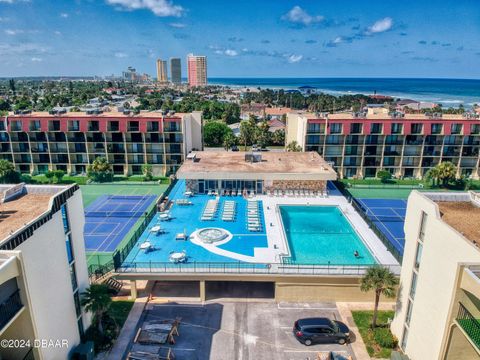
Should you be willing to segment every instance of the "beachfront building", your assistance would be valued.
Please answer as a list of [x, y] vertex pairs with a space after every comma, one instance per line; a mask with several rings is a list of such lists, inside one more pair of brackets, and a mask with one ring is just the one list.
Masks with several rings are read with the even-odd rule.
[[88, 164], [92, 163], [96, 157], [105, 156], [112, 165], [114, 173], [121, 175], [141, 174], [142, 164], [151, 164], [155, 175], [167, 175], [175, 172], [191, 150], [202, 148], [201, 112], [181, 113], [142, 112], [137, 115], [129, 112], [70, 112], [56, 113], [38, 112], [22, 114], [10, 114], [0, 119], [0, 158], [12, 161], [19, 172], [32, 174], [43, 173], [49, 170], [62, 170], [68, 173], [81, 174], [86, 172]]
[[179, 58], [170, 58], [170, 72], [171, 76], [170, 78], [172, 83], [177, 85], [181, 84], [181, 59]]
[[[142, 235], [129, 244], [130, 252], [123, 252], [114, 258], [115, 277], [132, 281], [132, 295], [135, 296], [135, 285], [138, 280], [147, 280], [180, 283], [193, 287], [200, 300], [204, 300], [218, 288], [227, 298], [233, 294], [227, 289], [247, 287], [277, 301], [368, 301], [372, 295], [360, 292], [360, 280], [367, 268], [375, 264], [383, 264], [399, 274], [398, 262], [348, 201], [332, 183], [337, 177], [335, 171], [315, 152], [273, 152], [257, 153], [208, 151], [191, 153], [177, 172], [177, 181], [162, 202], [160, 210], [146, 226]], [[155, 297], [163, 297], [161, 293], [153, 293]]]
[[187, 57], [188, 79], [189, 86], [193, 87], [198, 86], [207, 86], [207, 60], [206, 56], [197, 56], [190, 53]]
[[336, 173], [316, 152], [302, 153], [292, 153], [286, 152], [282, 153], [266, 152], [262, 153], [224, 152], [192, 152], [175, 176], [181, 179], [185, 179], [187, 188], [191, 191], [202, 194], [212, 192], [220, 194], [224, 193], [239, 192], [245, 195], [256, 194], [265, 194], [276, 191], [312, 191], [319, 194], [327, 194], [327, 180], [336, 180]]
[[162, 83], [160, 84], [165, 84], [168, 82], [167, 67], [167, 61], [159, 59], [157, 59], [156, 64], [157, 78], [157, 82]]
[[449, 360], [480, 359], [480, 290], [480, 231], [478, 225], [480, 221], [480, 196], [476, 193], [422, 193], [415, 191], [409, 196], [405, 225], [406, 242], [402, 265], [399, 290], [395, 316], [390, 328], [398, 338], [401, 349], [411, 360], [430, 359]]
[[475, 179], [479, 179], [480, 129], [480, 118], [476, 116], [465, 117], [461, 115], [434, 114], [436, 115], [392, 113], [380, 106], [368, 108], [367, 114], [341, 113], [332, 114], [320, 113], [294, 112], [287, 115], [286, 144], [295, 141], [306, 151], [316, 151], [334, 166], [340, 178], [354, 178], [375, 177], [378, 170], [383, 169], [390, 171], [395, 177], [422, 178], [428, 170], [443, 161], [452, 161], [458, 168], [458, 176], [470, 176]]
[[[0, 185], [0, 208], [1, 212], [0, 227], [0, 341], [24, 341], [25, 346], [16, 345], [0, 347], [0, 359], [69, 359], [73, 350], [80, 342], [85, 330], [90, 326], [91, 316], [83, 310], [80, 304], [81, 295], [89, 285], [83, 237], [84, 218], [82, 200], [78, 185], [62, 186]], [[40, 347], [41, 340], [54, 342]]]

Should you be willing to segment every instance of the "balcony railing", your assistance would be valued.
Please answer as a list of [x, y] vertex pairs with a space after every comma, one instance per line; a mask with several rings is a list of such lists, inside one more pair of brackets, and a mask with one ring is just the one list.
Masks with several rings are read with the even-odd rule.
[[0, 305], [0, 329], [4, 327], [17, 313], [23, 306], [20, 297], [19, 290], [16, 290], [13, 294]]
[[[205, 273], [228, 274], [275, 274], [294, 275], [298, 274], [305, 275], [361, 275], [365, 274], [366, 270], [373, 265], [363, 265], [309, 264], [271, 263], [222, 262], [196, 262], [180, 263], [176, 264], [171, 262], [125, 262], [115, 269], [117, 273], [168, 273], [172, 274]], [[395, 274], [399, 274], [400, 270], [400, 265], [384, 265], [392, 270]]]
[[458, 314], [456, 319], [458, 323], [467, 334], [471, 340], [476, 346], [480, 350], [480, 320], [475, 318], [465, 307], [461, 302], [459, 308]]

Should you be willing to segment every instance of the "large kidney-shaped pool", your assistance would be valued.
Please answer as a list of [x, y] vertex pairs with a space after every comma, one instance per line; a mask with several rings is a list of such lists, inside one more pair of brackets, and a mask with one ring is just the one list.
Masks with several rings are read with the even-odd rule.
[[287, 205], [279, 207], [290, 254], [289, 257], [284, 258], [285, 262], [305, 264], [321, 264], [368, 265], [377, 263], [374, 258], [341, 210], [336, 206], [294, 206]]

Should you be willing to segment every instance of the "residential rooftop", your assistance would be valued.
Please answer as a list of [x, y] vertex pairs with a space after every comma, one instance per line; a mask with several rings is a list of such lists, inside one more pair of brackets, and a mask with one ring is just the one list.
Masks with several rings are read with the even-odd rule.
[[7, 201], [1, 202], [4, 198], [5, 192], [10, 190], [17, 185], [0, 185], [0, 244], [4, 242], [6, 239], [45, 214], [52, 208], [51, 199], [56, 195], [71, 186], [57, 186], [29, 185], [25, 186], [23, 191], [10, 199], [7, 198]]
[[162, 112], [156, 111], [151, 111], [141, 112], [135, 115], [133, 112], [127, 113], [116, 111], [105, 112], [97, 113], [90, 114], [85, 111], [81, 112], [76, 112], [54, 113], [52, 114], [48, 112], [34, 112], [23, 114], [15, 114], [12, 112], [8, 113], [8, 117], [15, 118], [62, 118], [66, 117], [71, 118], [82, 117], [103, 118], [101, 117], [108, 118], [159, 118], [163, 116], [167, 118], [181, 118], [188, 113], [172, 113], [163, 115]]
[[461, 233], [468, 239], [473, 242], [480, 244], [480, 208], [470, 201], [435, 201], [437, 202], [442, 220]]
[[[330, 165], [316, 152], [262, 152], [258, 153], [244, 152], [206, 151], [191, 153], [188, 158], [180, 168], [176, 176], [180, 178], [191, 179], [211, 178], [217, 174], [220, 178], [234, 178], [247, 179], [250, 177], [270, 179], [276, 179], [313, 180], [335, 180], [337, 177], [336, 173]], [[257, 159], [248, 159], [249, 156], [253, 156]]]

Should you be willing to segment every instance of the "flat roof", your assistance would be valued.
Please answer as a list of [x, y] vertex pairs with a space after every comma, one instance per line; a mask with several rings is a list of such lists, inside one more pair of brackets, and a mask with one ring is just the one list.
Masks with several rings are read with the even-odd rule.
[[186, 160], [177, 172], [177, 178], [190, 179], [211, 179], [280, 180], [335, 180], [337, 175], [330, 165], [316, 152], [266, 152], [254, 153], [261, 157], [261, 161], [257, 162], [246, 161], [245, 156], [252, 152], [201, 151], [203, 152], [195, 152], [195, 161]]
[[[138, 114], [129, 113], [131, 114], [126, 114], [117, 111], [103, 112], [99, 114], [88, 114], [84, 112], [68, 112], [60, 114], [51, 114], [48, 112], [34, 112], [26, 114], [19, 114], [9, 113], [8, 117], [15, 118], [46, 118], [81, 117], [101, 118], [104, 117], [127, 118], [159, 118], [163, 116], [161, 112], [141, 112]], [[188, 114], [186, 113], [177, 113], [173, 114], [166, 114], [164, 118], [179, 118]]]
[[400, 117], [394, 117], [389, 114], [385, 113], [376, 114], [366, 114], [362, 117], [357, 117], [351, 112], [345, 112], [329, 114], [322, 113], [318, 114], [310, 112], [297, 111], [293, 111], [290, 113], [298, 115], [310, 120], [315, 119], [326, 120], [327, 118], [330, 120], [357, 120], [359, 121], [372, 119], [375, 120], [392, 120], [393, 122], [397, 121], [406, 120], [435, 120], [439, 121], [446, 120], [479, 120], [479, 118], [466, 117], [462, 115], [456, 114], [444, 114], [440, 116], [430, 116], [426, 114], [419, 114], [415, 113], [411, 114], [404, 114]]
[[[12, 235], [21, 230], [50, 210], [52, 205], [51, 199], [60, 193], [74, 185], [26, 185], [22, 194], [15, 197], [4, 202], [0, 202], [0, 244], [2, 243]], [[0, 199], [3, 199], [3, 195], [5, 191], [11, 189], [14, 185], [2, 185], [0, 187]]]
[[480, 207], [476, 206], [470, 201], [436, 201], [439, 208], [442, 220], [464, 235], [468, 239], [473, 242], [480, 244]]

